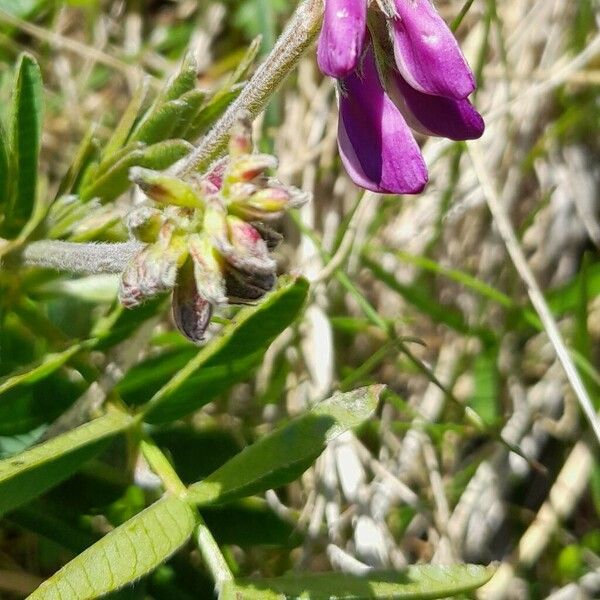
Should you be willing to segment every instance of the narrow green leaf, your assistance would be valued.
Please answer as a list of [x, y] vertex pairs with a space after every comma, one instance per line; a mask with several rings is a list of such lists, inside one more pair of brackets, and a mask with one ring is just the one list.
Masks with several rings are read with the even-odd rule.
[[421, 600], [443, 598], [475, 590], [485, 584], [493, 575], [495, 568], [469, 564], [445, 566], [423, 565], [411, 566], [401, 571], [371, 571], [362, 576], [334, 572], [285, 576], [277, 578], [260, 580], [244, 579], [225, 583], [220, 596], [220, 600], [290, 600], [294, 599], [303, 600], [363, 600], [370, 599], [403, 600]]
[[241, 310], [232, 322], [224, 327], [220, 335], [200, 350], [197, 355], [159, 390], [153, 396], [147, 405], [145, 419], [150, 422], [158, 422], [171, 421], [191, 412], [214, 397], [214, 390], [195, 387], [191, 393], [181, 393], [183, 386], [201, 368], [217, 379], [217, 390], [224, 389], [218, 383], [228, 386], [243, 378], [264, 353], [274, 338], [296, 319], [303, 307], [308, 293], [309, 285], [305, 279], [300, 279], [288, 281], [258, 304]]
[[177, 126], [172, 133], [172, 136], [178, 138], [187, 139], [187, 132], [201, 110], [206, 100], [208, 94], [205, 90], [193, 89], [183, 95], [180, 99], [185, 105], [179, 115], [178, 125]]
[[96, 129], [95, 123], [88, 130], [78, 147], [70, 166], [61, 181], [55, 196], [55, 201], [66, 194], [70, 194], [78, 184], [86, 170], [88, 166], [93, 160], [96, 150], [96, 141], [94, 136]]
[[190, 126], [186, 133], [186, 139], [191, 140], [195, 140], [207, 130], [225, 111], [229, 106], [239, 95], [244, 86], [238, 84], [226, 92], [212, 98], [206, 104], [199, 112], [194, 121]]
[[43, 112], [43, 83], [40, 69], [34, 57], [28, 54], [22, 54], [18, 63], [12, 109], [11, 132], [11, 146], [15, 162], [15, 172], [12, 199], [8, 212], [6, 225], [10, 236], [18, 233], [25, 225], [33, 213], [36, 198], [38, 174], [37, 169], [41, 141]]
[[[229, 78], [227, 84], [223, 87], [223, 91], [229, 91], [232, 86], [240, 81], [248, 72], [252, 66], [261, 48], [262, 41], [264, 36], [260, 35], [255, 37], [248, 47], [236, 68]], [[269, 40], [266, 44], [269, 45]]]
[[372, 415], [377, 405], [384, 386], [374, 385], [342, 394], [337, 394], [313, 407], [308, 413], [291, 421], [286, 425], [263, 437], [234, 457], [205, 479], [189, 487], [189, 500], [199, 505], [225, 503], [292, 482], [307, 469], [322, 452], [327, 443], [342, 433], [359, 425]]
[[115, 152], [122, 148], [128, 138], [133, 126], [142, 106], [147, 90], [147, 80], [144, 80], [136, 89], [126, 109], [104, 149], [103, 154], [104, 158], [110, 156]]
[[86, 461], [103, 449], [111, 438], [128, 428], [135, 422], [133, 418], [122, 413], [111, 412], [103, 416], [66, 433], [0, 462], [0, 515], [35, 498], [73, 473]]
[[119, 527], [115, 529], [63, 567], [29, 596], [29, 600], [81, 600], [94, 599], [119, 589], [149, 573], [171, 556], [189, 539], [195, 526], [195, 515], [193, 509], [183, 500], [175, 496], [166, 496]]
[[186, 105], [184, 101], [178, 98], [164, 103], [145, 121], [136, 130], [131, 137], [131, 141], [141, 141], [147, 144], [154, 144], [169, 138], [179, 124], [181, 116], [186, 110]]
[[10, 154], [8, 144], [8, 139], [1, 122], [0, 125], [0, 229], [3, 223], [5, 210], [8, 203], [10, 186], [9, 173], [9, 160]]
[[26, 385], [34, 383], [43, 379], [61, 367], [83, 348], [83, 344], [77, 344], [62, 352], [48, 354], [36, 365], [25, 368], [20, 374], [13, 374], [4, 378], [0, 378], [0, 396], [9, 390], [21, 385]]
[[114, 163], [109, 169], [97, 176], [96, 172], [93, 179], [81, 190], [81, 199], [85, 202], [97, 197], [103, 202], [109, 202], [125, 192], [131, 184], [129, 180], [129, 171], [131, 167], [136, 166], [159, 170], [165, 169], [189, 153], [192, 148], [191, 144], [183, 140], [169, 140], [149, 146], [131, 150]]
[[183, 62], [180, 71], [166, 84], [165, 88], [161, 93], [158, 99], [160, 103], [171, 100], [177, 99], [194, 88], [197, 82], [198, 76], [198, 68], [194, 58], [186, 57]]

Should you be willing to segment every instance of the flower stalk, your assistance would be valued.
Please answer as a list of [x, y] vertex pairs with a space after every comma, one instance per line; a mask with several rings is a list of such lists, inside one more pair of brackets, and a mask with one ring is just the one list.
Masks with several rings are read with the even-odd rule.
[[304, 0], [296, 9], [282, 34], [273, 48], [241, 93], [194, 151], [174, 166], [173, 173], [179, 176], [186, 176], [196, 171], [205, 169], [226, 150], [231, 131], [240, 112], [245, 112], [253, 118], [259, 114], [277, 89], [297, 65], [304, 52], [309, 48], [319, 33], [323, 12], [323, 0]]

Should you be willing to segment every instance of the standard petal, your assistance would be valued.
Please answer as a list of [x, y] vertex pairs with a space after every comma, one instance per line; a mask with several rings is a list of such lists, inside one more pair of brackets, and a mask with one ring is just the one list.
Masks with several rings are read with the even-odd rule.
[[384, 91], [379, 78], [372, 49], [370, 47], [364, 57], [362, 68], [342, 81], [343, 90], [340, 94], [340, 113], [338, 129], [338, 142], [342, 161], [352, 180], [361, 187], [380, 193], [412, 194], [421, 192], [427, 182], [427, 170], [418, 145], [402, 115]]
[[407, 82], [416, 89], [424, 93], [461, 99], [466, 98], [475, 88], [474, 76], [465, 59], [454, 36], [429, 0], [394, 0], [398, 17], [392, 20], [393, 30], [394, 51], [397, 67]]
[[399, 73], [390, 73], [388, 83], [388, 92], [398, 108], [400, 109], [411, 128], [424, 134], [444, 137], [454, 140], [464, 140], [477, 139], [483, 134], [485, 127], [482, 117], [467, 99], [458, 100], [444, 97], [425, 94], [416, 90], [407, 83]]
[[366, 37], [367, 7], [367, 0], [326, 0], [323, 24], [318, 43], [317, 56], [319, 67], [323, 73], [335, 78], [341, 78], [352, 72], [356, 67], [363, 49]]

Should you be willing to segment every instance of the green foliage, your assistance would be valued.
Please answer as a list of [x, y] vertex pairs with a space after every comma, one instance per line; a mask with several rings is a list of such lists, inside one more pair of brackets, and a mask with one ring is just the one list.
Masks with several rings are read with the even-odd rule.
[[248, 579], [227, 583], [220, 596], [220, 600], [236, 600], [241, 597], [247, 600], [284, 600], [288, 598], [296, 598], [304, 600], [328, 600], [332, 598], [343, 600], [363, 600], [379, 598], [389, 600], [421, 600], [443, 598], [471, 591], [481, 586], [489, 580], [494, 572], [493, 568], [470, 565], [456, 565], [447, 567], [431, 566], [412, 566], [403, 571], [372, 571], [363, 576], [356, 576], [339, 573], [328, 573], [284, 576], [275, 579], [253, 580]]
[[[16, 68], [8, 141], [2, 129], [0, 130], [3, 140], [0, 145], [0, 190], [5, 201], [0, 200], [0, 211], [4, 207], [4, 221], [0, 220], [0, 232], [9, 237], [15, 237], [23, 228], [32, 216], [37, 198], [38, 162], [41, 141], [43, 114], [43, 87], [40, 69], [35, 59], [30, 54], [22, 54]], [[9, 165], [12, 172], [11, 177], [7, 177]]]
[[146, 575], [177, 551], [192, 535], [195, 524], [194, 512], [187, 503], [175, 496], [166, 496], [121, 526], [112, 531], [99, 541], [79, 555], [46, 581], [30, 596], [30, 600], [70, 599], [77, 600], [93, 599], [116, 590]]
[[[295, 273], [294, 248], [310, 242], [319, 276], [312, 287], [300, 276], [281, 276], [274, 290], [248, 307], [216, 309], [206, 342], [198, 348], [173, 330], [166, 294], [129, 311], [116, 303], [119, 277], [104, 273], [81, 277], [42, 269], [13, 267], [32, 239], [122, 243], [130, 237], [122, 217], [132, 200], [131, 167], [166, 170], [192, 151], [245, 89], [255, 64], [266, 56], [295, 4], [281, 0], [229, 0], [197, 3], [79, 0], [0, 0], [0, 537], [3, 541], [0, 597], [29, 594], [34, 599], [192, 600], [220, 595], [221, 600], [329, 599], [469, 597], [493, 575], [494, 567], [460, 564], [444, 567], [422, 564], [447, 541], [444, 529], [450, 511], [457, 556], [476, 555], [472, 537], [487, 538], [478, 558], [513, 561], [519, 536], [540, 518], [535, 511], [556, 493], [551, 484], [576, 441], [590, 439], [557, 368], [541, 322], [512, 264], [498, 254], [497, 231], [479, 205], [478, 173], [469, 173], [467, 144], [430, 145], [432, 184], [422, 213], [417, 199], [359, 196], [344, 180], [332, 144], [333, 86], [318, 75], [313, 56], [270, 98], [257, 148], [277, 149], [288, 180], [308, 182], [315, 195], [314, 221], [300, 210], [273, 227], [290, 239], [278, 253], [278, 270]], [[510, 213], [542, 283], [560, 273], [562, 285], [543, 290], [591, 396], [600, 398], [598, 306], [600, 263], [572, 214], [561, 214], [570, 242], [529, 239], [538, 219], [545, 227], [557, 183], [549, 174], [573, 148], [588, 161], [589, 181], [577, 191], [596, 190], [598, 144], [590, 124], [598, 122], [595, 61], [571, 62], [595, 39], [595, 0], [583, 0], [553, 22], [553, 47], [565, 43], [564, 57], [553, 67], [552, 51], [536, 33], [533, 56], [545, 56], [531, 73], [532, 88], [551, 90], [523, 128], [516, 106], [527, 87], [527, 61], [516, 70], [503, 18], [511, 22], [512, 5], [462, 0], [452, 16], [459, 35], [481, 29], [478, 72], [480, 99], [493, 97], [499, 82], [517, 95], [497, 109], [510, 111], [510, 130], [503, 131], [502, 119], [490, 119], [505, 165], [513, 161], [506, 189], [515, 193]], [[517, 571], [537, 598], [578, 581], [599, 562], [600, 465], [596, 459], [572, 520], [561, 523], [535, 566]], [[508, 509], [494, 543], [475, 527], [488, 506], [463, 502], [483, 472], [497, 486]], [[412, 209], [424, 223], [423, 243], [395, 248], [394, 230]], [[512, 460], [506, 439], [531, 442], [526, 449], [549, 470], [543, 477]], [[358, 529], [379, 511], [374, 523], [388, 536], [376, 544], [390, 555], [372, 556]], [[528, 49], [525, 37], [535, 26], [544, 0], [540, 1], [514, 33], [515, 47]], [[365, 566], [395, 564], [399, 552], [416, 565], [394, 571], [367, 570]], [[428, 442], [405, 464], [406, 432]], [[28, 590], [10, 590], [12, 568], [22, 573]], [[598, 208], [592, 200], [577, 196], [573, 212]], [[342, 551], [363, 576], [334, 571], [345, 566]], [[577, 67], [559, 87], [564, 65]], [[563, 411], [556, 433], [546, 425]], [[592, 242], [595, 222], [584, 222]], [[489, 174], [503, 188], [503, 175]], [[556, 407], [538, 396], [556, 397]]]
[[[159, 379], [167, 381], [152, 397], [144, 411], [146, 421], [153, 423], [172, 421], [211, 401], [215, 396], [246, 377], [258, 364], [273, 339], [297, 318], [305, 303], [308, 292], [308, 282], [302, 278], [282, 283], [280, 288], [270, 294], [259, 304], [242, 309], [213, 342], [207, 345], [179, 370], [171, 369], [168, 374], [163, 374]], [[156, 368], [153, 361], [134, 374], [138, 382], [148, 380], [151, 386], [153, 377], [149, 373]]]
[[128, 416], [115, 411], [81, 426], [46, 442], [0, 462], [0, 515], [27, 502], [68, 477], [84, 463], [105, 448], [110, 439], [130, 427], [134, 421]]
[[198, 505], [225, 503], [276, 487], [282, 486], [298, 478], [318, 457], [327, 443], [345, 431], [357, 426], [372, 415], [379, 401], [383, 386], [374, 386], [335, 396], [314, 406], [311, 411], [270, 434], [261, 438], [202, 481], [190, 486], [188, 500]]

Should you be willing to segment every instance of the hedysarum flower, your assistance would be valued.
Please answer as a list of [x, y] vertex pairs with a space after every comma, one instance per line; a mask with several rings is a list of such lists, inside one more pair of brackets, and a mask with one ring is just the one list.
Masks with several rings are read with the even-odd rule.
[[159, 294], [173, 291], [173, 315], [176, 325], [184, 335], [194, 342], [201, 341], [215, 307], [227, 303], [245, 303], [257, 301], [276, 284], [276, 263], [270, 254], [280, 237], [261, 222], [280, 216], [288, 209], [303, 204], [309, 197], [298, 190], [283, 184], [265, 173], [278, 165], [276, 159], [269, 155], [253, 154], [249, 122], [241, 119], [231, 138], [229, 157], [217, 164], [205, 175], [189, 177], [186, 181], [168, 174], [137, 167], [131, 170], [130, 177], [148, 197], [148, 203], [134, 209], [127, 218], [131, 235], [146, 244], [132, 259], [122, 275], [118, 297], [125, 307], [132, 308]]
[[[429, 0], [374, 0], [369, 7], [369, 28], [363, 14], [367, 6], [366, 0], [325, 0], [325, 16], [318, 49], [318, 63], [323, 72], [338, 79], [338, 94], [340, 110], [338, 142], [343, 163], [354, 182], [361, 187], [381, 193], [420, 193], [427, 182], [427, 171], [418, 146], [410, 130], [457, 140], [475, 139], [482, 135], [484, 128], [483, 119], [467, 99], [476, 87], [474, 77], [452, 33]], [[357, 57], [354, 48], [361, 48]]]
[[318, 43], [317, 56], [320, 69], [323, 73], [335, 78], [343, 77], [354, 71], [357, 66], [364, 47], [367, 33], [367, 8], [368, 0], [327, 0], [325, 6], [323, 25]]
[[418, 146], [404, 118], [382, 87], [372, 49], [369, 47], [363, 59], [361, 72], [356, 71], [342, 81], [339, 102], [338, 140], [341, 158], [348, 173], [357, 185], [376, 192], [420, 193], [427, 182], [427, 169]]

